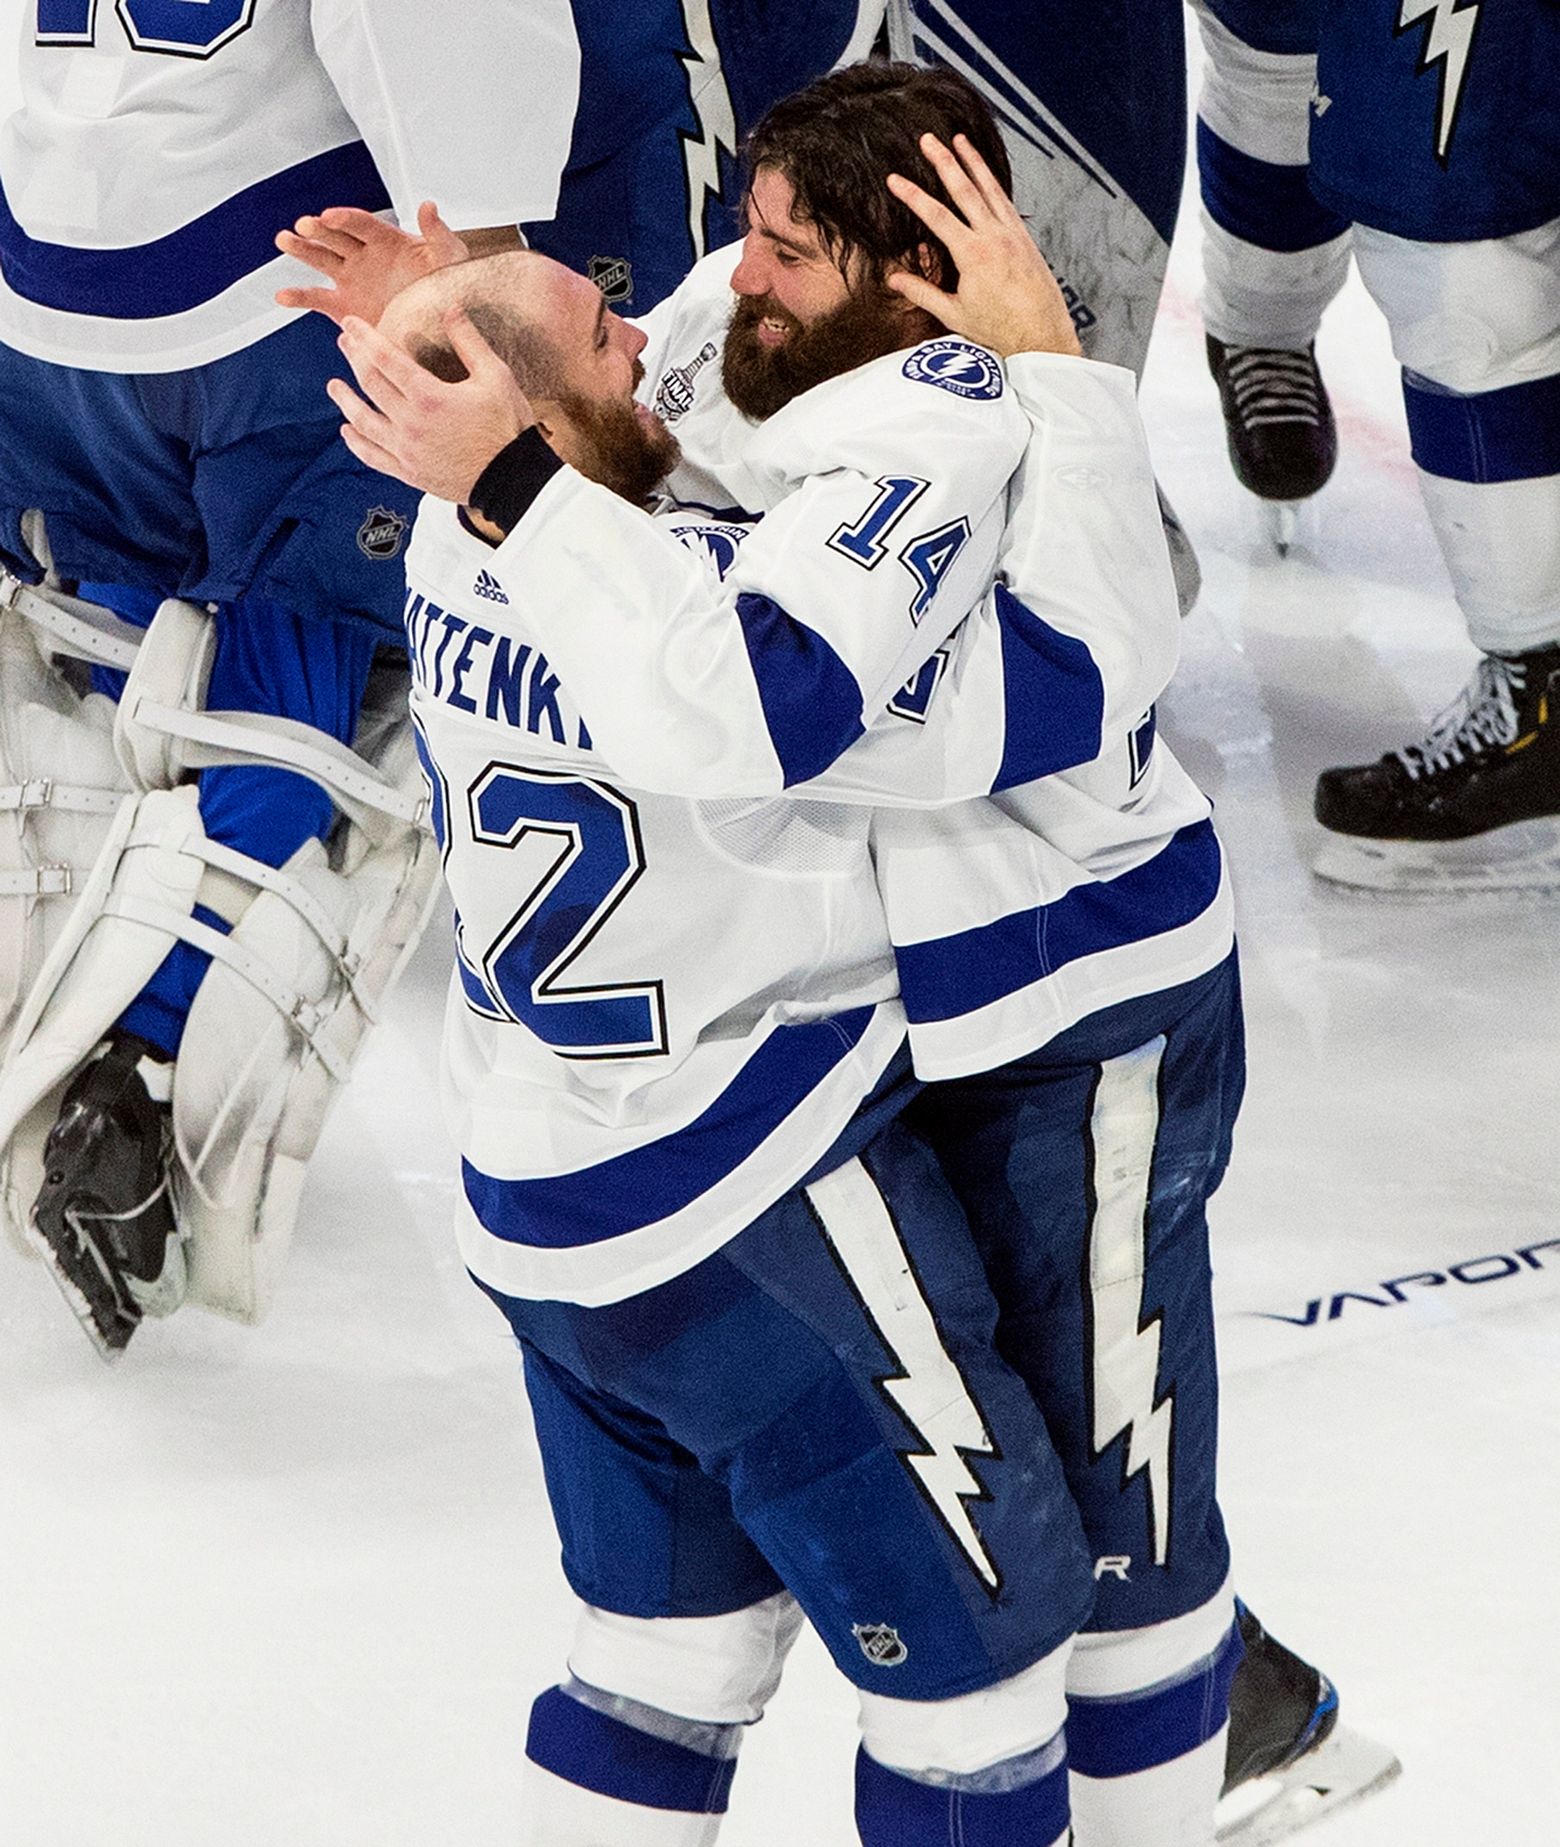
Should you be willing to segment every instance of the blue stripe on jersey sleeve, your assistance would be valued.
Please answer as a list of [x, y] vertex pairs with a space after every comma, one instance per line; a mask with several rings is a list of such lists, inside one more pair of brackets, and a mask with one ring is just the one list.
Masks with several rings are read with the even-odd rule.
[[533, 1706], [526, 1748], [528, 1758], [562, 1780], [616, 1800], [645, 1808], [697, 1814], [725, 1813], [736, 1765], [735, 1758], [717, 1759], [639, 1729], [585, 1705], [558, 1687], [541, 1694]]
[[1413, 457], [1420, 469], [1439, 477], [1480, 485], [1539, 478], [1560, 473], [1560, 376], [1552, 375], [1484, 393], [1456, 394], [1409, 370], [1403, 372], [1403, 389]]
[[1215, 900], [1222, 880], [1222, 854], [1211, 822], [1206, 820], [1181, 829], [1156, 856], [1113, 880], [1086, 882], [1053, 901], [950, 936], [894, 946], [906, 1013], [912, 1025], [955, 1019], [1019, 992], [1083, 957], [1146, 940], [1193, 922]]
[[688, 1126], [630, 1152], [582, 1170], [534, 1179], [504, 1180], [484, 1175], [467, 1161], [462, 1163], [465, 1194], [480, 1223], [490, 1234], [513, 1243], [544, 1249], [567, 1249], [596, 1244], [669, 1217], [689, 1205], [745, 1161], [857, 1046], [876, 1012], [870, 1005], [823, 1020], [776, 1027], [724, 1091]]
[[1004, 750], [993, 790], [1001, 790], [1092, 761], [1100, 752], [1104, 709], [1104, 684], [1088, 645], [1055, 629], [999, 584], [994, 592], [1000, 627], [1004, 680]]
[[750, 592], [738, 596], [737, 610], [770, 736], [788, 788], [822, 773], [862, 734], [862, 691], [851, 671], [823, 637], [768, 598]]
[[157, 240], [131, 247], [87, 249], [32, 240], [18, 223], [0, 189], [0, 269], [13, 293], [49, 309], [133, 321], [186, 312], [203, 304], [278, 256], [273, 240], [278, 230], [327, 203], [379, 211], [391, 201], [367, 147], [359, 141], [316, 155], [240, 191], [219, 206]]
[[1197, 128], [1197, 149], [1202, 198], [1212, 220], [1224, 230], [1250, 244], [1272, 251], [1297, 252], [1324, 245], [1348, 231], [1350, 222], [1320, 203], [1310, 192], [1307, 166], [1269, 163], [1240, 151], [1199, 120]]

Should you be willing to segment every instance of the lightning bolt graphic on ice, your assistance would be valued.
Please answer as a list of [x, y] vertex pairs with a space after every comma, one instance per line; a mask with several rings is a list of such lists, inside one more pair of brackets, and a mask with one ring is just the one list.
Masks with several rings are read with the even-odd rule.
[[966, 1503], [990, 1498], [966, 1461], [969, 1454], [998, 1458], [996, 1445], [960, 1371], [945, 1347], [932, 1309], [922, 1293], [898, 1229], [876, 1184], [860, 1160], [851, 1160], [806, 1189], [827, 1238], [853, 1290], [899, 1370], [877, 1382], [920, 1441], [921, 1448], [899, 1454], [927, 1500], [993, 1596], [1001, 1589], [1001, 1578]]
[[1170, 1540], [1173, 1392], [1160, 1396], [1161, 1315], [1144, 1320], [1144, 1283], [1151, 1172], [1160, 1119], [1158, 1084], [1165, 1043], [1161, 1036], [1129, 1054], [1103, 1062], [1091, 1119], [1094, 1200], [1088, 1247], [1093, 1391], [1093, 1445], [1096, 1456], [1125, 1434], [1123, 1483], [1146, 1471], [1155, 1563], [1167, 1563]]
[[1458, 0], [1402, 0], [1397, 29], [1400, 34], [1416, 23], [1429, 21], [1418, 67], [1421, 74], [1441, 62], [1437, 142], [1437, 157], [1444, 165], [1456, 124], [1461, 95], [1482, 0], [1459, 8]]
[[706, 254], [704, 212], [708, 197], [720, 195], [720, 150], [735, 158], [738, 139], [734, 110], [711, 19], [710, 0], [682, 0], [684, 21], [690, 51], [678, 54], [688, 73], [690, 100], [700, 128], [697, 135], [683, 137], [683, 156], [688, 179], [689, 226], [695, 260]]

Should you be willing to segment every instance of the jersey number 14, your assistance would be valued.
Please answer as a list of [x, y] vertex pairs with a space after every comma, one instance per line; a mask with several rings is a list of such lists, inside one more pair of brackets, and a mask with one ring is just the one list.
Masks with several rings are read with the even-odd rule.
[[[137, 50], [204, 59], [249, 27], [259, 0], [202, 0], [198, 5], [186, 0], [118, 0], [115, 7], [132, 46]], [[37, 0], [36, 42], [41, 45], [88, 46], [95, 44], [98, 0]]]

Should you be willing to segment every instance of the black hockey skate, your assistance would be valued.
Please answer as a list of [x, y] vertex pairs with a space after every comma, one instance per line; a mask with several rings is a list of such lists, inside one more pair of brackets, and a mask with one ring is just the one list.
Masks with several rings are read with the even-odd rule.
[[[1363, 766], [1328, 769], [1317, 780], [1315, 818], [1348, 843], [1330, 844], [1317, 861], [1318, 873], [1342, 883], [1389, 890], [1560, 888], [1560, 643], [1526, 653], [1484, 656], [1472, 683], [1435, 722], [1426, 738]], [[1443, 843], [1471, 842], [1461, 851]]]
[[1243, 1604], [1237, 1603], [1237, 1615], [1246, 1653], [1231, 1687], [1225, 1778], [1218, 1815], [1217, 1840], [1226, 1847], [1270, 1847], [1325, 1816], [1388, 1785], [1402, 1769], [1392, 1752], [1338, 1726], [1339, 1697], [1327, 1677], [1267, 1634], [1261, 1623]]
[[1229, 346], [1210, 335], [1206, 343], [1208, 365], [1219, 391], [1230, 457], [1237, 479], [1252, 493], [1271, 505], [1269, 521], [1276, 545], [1284, 553], [1292, 540], [1298, 504], [1317, 493], [1332, 475], [1338, 450], [1332, 407], [1315, 359], [1314, 343], [1300, 352], [1274, 348]]
[[45, 1176], [33, 1208], [31, 1235], [99, 1351], [111, 1359], [124, 1349], [144, 1315], [169, 1315], [185, 1297], [186, 1271], [168, 1180], [169, 1106], [152, 1098], [140, 1064], [151, 1048], [131, 1034], [115, 1033], [69, 1086], [45, 1147]]

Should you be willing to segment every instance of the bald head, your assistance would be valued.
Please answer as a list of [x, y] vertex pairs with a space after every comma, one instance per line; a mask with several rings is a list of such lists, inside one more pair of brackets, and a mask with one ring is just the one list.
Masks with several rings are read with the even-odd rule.
[[557, 399], [567, 391], [567, 342], [561, 341], [573, 303], [573, 273], [537, 251], [508, 251], [441, 269], [405, 288], [393, 298], [379, 324], [382, 331], [437, 377], [455, 383], [467, 375], [449, 340], [444, 319], [451, 310], [462, 309], [532, 399]]

